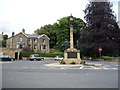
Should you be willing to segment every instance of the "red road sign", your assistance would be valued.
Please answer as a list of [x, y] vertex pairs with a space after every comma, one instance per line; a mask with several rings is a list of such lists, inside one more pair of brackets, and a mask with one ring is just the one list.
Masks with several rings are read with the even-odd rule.
[[99, 48], [100, 53], [102, 50], [102, 48]]

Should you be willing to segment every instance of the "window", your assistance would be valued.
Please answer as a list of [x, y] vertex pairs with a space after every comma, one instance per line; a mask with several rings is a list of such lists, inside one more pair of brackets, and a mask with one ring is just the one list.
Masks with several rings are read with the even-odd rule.
[[37, 39], [34, 39], [34, 42], [37, 43]]
[[37, 49], [37, 46], [35, 44], [34, 49]]
[[28, 41], [30, 41], [30, 38], [28, 38]]
[[11, 44], [12, 42], [12, 37], [10, 40]]
[[46, 49], [46, 45], [43, 45], [43, 49]]
[[12, 48], [12, 44], [11, 43], [10, 48]]
[[17, 45], [17, 50], [19, 47], [19, 45]]
[[43, 39], [43, 43], [45, 43], [45, 39]]
[[41, 45], [41, 50], [45, 50], [46, 49], [46, 45]]
[[23, 42], [23, 38], [21, 37], [19, 37], [19, 42]]
[[46, 49], [46, 45], [42, 45], [42, 50], [45, 50]]
[[21, 45], [20, 43], [19, 48], [22, 49], [23, 47], [22, 43]]

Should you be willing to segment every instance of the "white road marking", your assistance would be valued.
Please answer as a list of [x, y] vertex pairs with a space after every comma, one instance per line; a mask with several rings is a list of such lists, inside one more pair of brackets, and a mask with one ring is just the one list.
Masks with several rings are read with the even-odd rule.
[[111, 69], [106, 67], [105, 67], [102, 69]]
[[62, 69], [66, 69], [63, 67], [59, 68]]
[[78, 69], [83, 69], [85, 67], [83, 66], [82, 66]]
[[0, 62], [1, 64], [6, 63], [12, 63], [10, 62]]
[[114, 65], [116, 66], [120, 66], [120, 65]]
[[106, 67], [110, 67], [110, 65], [105, 65]]
[[113, 69], [119, 69], [117, 68], [110, 68]]
[[97, 68], [93, 66], [89, 66], [92, 67], [94, 69], [100, 69], [102, 68]]

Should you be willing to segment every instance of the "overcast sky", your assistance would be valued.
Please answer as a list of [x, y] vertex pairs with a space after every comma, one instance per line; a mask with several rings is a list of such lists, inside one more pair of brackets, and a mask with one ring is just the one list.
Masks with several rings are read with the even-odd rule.
[[[27, 33], [31, 34], [32, 33], [38, 28], [47, 24], [52, 24], [56, 22], [57, 22], [57, 20], [63, 17], [68, 16], [72, 13], [74, 17], [76, 17], [80, 18], [84, 20], [84, 14], [83, 10], [84, 10], [86, 6], [89, 1], [87, 0], [0, 0], [0, 31], [1, 33], [4, 32], [4, 34], [8, 34], [10, 36], [13, 31], [14, 31], [16, 35], [18, 33], [23, 30], [21, 29], [24, 28], [25, 28], [26, 32]], [[113, 9], [118, 17], [118, 1], [120, 0], [111, 0], [111, 1], [113, 4]]]

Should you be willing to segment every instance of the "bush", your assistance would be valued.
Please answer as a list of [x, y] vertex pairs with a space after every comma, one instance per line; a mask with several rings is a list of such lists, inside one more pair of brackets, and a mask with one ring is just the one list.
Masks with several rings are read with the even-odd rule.
[[90, 59], [93, 61], [99, 61], [101, 59], [95, 58]]
[[66, 64], [64, 60], [62, 60], [61, 59], [60, 64]]
[[72, 64], [76, 64], [76, 62], [74, 61], [72, 62], [70, 63]]
[[106, 56], [102, 56], [102, 59], [107, 60], [112, 60], [114, 58], [112, 57]]
[[85, 61], [81, 61], [80, 64], [85, 64], [86, 62]]
[[54, 53], [59, 51], [55, 49], [50, 49], [50, 53]]
[[29, 47], [31, 46], [27, 46], [23, 48], [22, 51], [25, 52], [33, 52], [33, 50]]
[[59, 56], [63, 56], [63, 52], [57, 53], [44, 53], [32, 52], [21, 52], [22, 57], [28, 57], [32, 54], [38, 54], [43, 57], [52, 57]]

